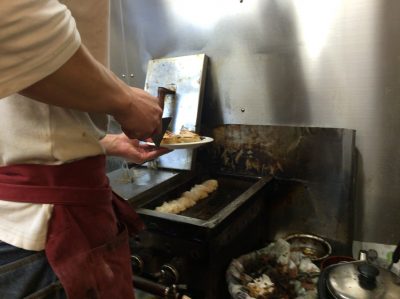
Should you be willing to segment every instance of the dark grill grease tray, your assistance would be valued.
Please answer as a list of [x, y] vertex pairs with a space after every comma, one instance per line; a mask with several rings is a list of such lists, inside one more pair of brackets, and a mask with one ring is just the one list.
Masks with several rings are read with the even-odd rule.
[[[211, 177], [194, 177], [178, 185], [173, 189], [162, 194], [159, 194], [139, 207], [137, 211], [145, 221], [147, 225], [153, 225], [157, 222], [159, 227], [160, 222], [166, 224], [176, 223], [183, 224], [187, 224], [191, 226], [196, 226], [200, 228], [212, 229], [232, 215], [237, 210], [244, 205], [270, 181], [272, 177], [266, 177], [260, 178], [235, 176], [221, 174]], [[208, 179], [216, 179], [218, 182], [218, 188], [206, 198], [198, 201], [195, 206], [187, 209], [179, 214], [164, 213], [156, 211], [155, 208], [162, 205], [166, 201], [171, 201], [180, 197], [183, 192], [188, 191], [196, 184], [200, 184]]]

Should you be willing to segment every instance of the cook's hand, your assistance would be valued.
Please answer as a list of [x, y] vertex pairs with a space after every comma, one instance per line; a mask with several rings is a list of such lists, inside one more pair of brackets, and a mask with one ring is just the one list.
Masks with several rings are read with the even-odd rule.
[[128, 138], [125, 134], [121, 133], [122, 134], [108, 134], [102, 139], [100, 141], [103, 146], [105, 150], [107, 155], [121, 157], [129, 161], [137, 164], [141, 164], [148, 161], [152, 160], [158, 157], [171, 151], [171, 150], [164, 148], [158, 148], [145, 144], [140, 144], [137, 139], [132, 139]]
[[161, 126], [162, 108], [160, 107], [159, 100], [145, 91], [139, 88], [129, 87], [128, 92], [128, 103], [122, 111], [117, 112], [113, 115], [116, 121], [120, 124], [123, 131], [129, 138], [134, 139], [144, 140], [156, 133], [161, 133]]

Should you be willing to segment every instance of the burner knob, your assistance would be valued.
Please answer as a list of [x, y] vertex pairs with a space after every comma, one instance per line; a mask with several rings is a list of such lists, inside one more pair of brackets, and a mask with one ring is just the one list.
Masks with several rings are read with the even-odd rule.
[[161, 277], [160, 279], [164, 284], [169, 285], [175, 284], [178, 283], [179, 279], [179, 273], [178, 271], [173, 265], [169, 264], [164, 264], [161, 268]]
[[132, 255], [131, 257], [131, 261], [132, 269], [133, 273], [137, 274], [141, 274], [143, 271], [144, 267], [144, 263], [142, 259], [142, 258], [137, 255]]

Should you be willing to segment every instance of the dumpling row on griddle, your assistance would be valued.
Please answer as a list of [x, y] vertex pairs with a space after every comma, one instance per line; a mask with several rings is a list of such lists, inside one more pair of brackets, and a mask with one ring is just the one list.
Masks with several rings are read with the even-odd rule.
[[218, 188], [218, 181], [212, 179], [203, 182], [202, 184], [197, 184], [193, 186], [190, 190], [182, 193], [180, 197], [174, 200], [168, 202], [164, 202], [161, 206], [156, 207], [155, 210], [160, 212], [177, 214], [182, 212], [187, 209], [194, 206], [198, 201], [207, 197], [207, 196]]

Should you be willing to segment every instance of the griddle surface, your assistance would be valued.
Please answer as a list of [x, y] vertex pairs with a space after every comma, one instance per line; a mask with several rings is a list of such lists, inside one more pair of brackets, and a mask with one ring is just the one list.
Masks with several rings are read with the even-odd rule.
[[[206, 198], [198, 201], [196, 205], [178, 214], [185, 216], [201, 220], [208, 220], [215, 215], [253, 185], [258, 180], [254, 179], [231, 177], [219, 177], [210, 179], [217, 179], [219, 185], [217, 190], [212, 193]], [[200, 184], [207, 179], [201, 180], [193, 180], [183, 185], [168, 193], [157, 198], [142, 206], [141, 208], [150, 209], [154, 210], [158, 206], [162, 205], [163, 202], [167, 201], [171, 201], [180, 197], [183, 192], [188, 191], [196, 184]]]

